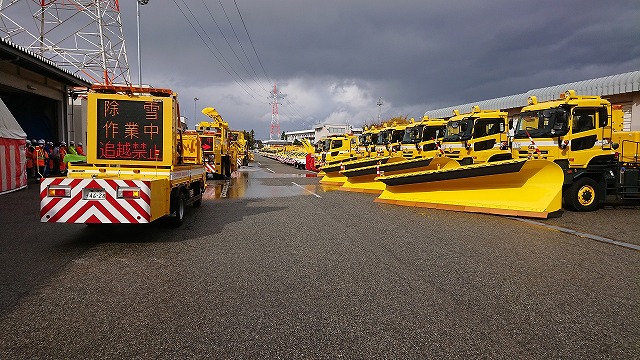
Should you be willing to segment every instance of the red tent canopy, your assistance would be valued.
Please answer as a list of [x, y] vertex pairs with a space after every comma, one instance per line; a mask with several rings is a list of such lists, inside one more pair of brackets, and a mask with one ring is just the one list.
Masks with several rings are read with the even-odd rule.
[[26, 134], [0, 98], [0, 195], [9, 192], [21, 189], [27, 186], [25, 147], [26, 139]]

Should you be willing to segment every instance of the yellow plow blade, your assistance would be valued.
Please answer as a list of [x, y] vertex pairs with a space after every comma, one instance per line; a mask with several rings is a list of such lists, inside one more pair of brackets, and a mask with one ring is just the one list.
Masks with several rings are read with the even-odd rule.
[[380, 177], [378, 180], [386, 184], [386, 190], [374, 201], [401, 205], [460, 211], [540, 218], [546, 218], [549, 214], [560, 210], [562, 205], [562, 188], [564, 177], [562, 169], [555, 163], [545, 160], [531, 160], [521, 159], [463, 166], [454, 168]]
[[338, 163], [334, 163], [321, 167], [321, 171], [324, 171], [324, 176], [320, 181], [321, 184], [330, 185], [341, 185], [348, 179], [343, 175], [339, 171], [374, 165], [378, 163], [384, 163], [392, 161], [399, 161], [404, 158], [398, 157], [393, 157], [385, 156], [387, 157], [365, 158], [346, 162]]
[[386, 184], [375, 179], [383, 175], [392, 175], [408, 173], [429, 170], [446, 169], [460, 166], [457, 161], [446, 157], [436, 157], [434, 158], [421, 158], [374, 165], [360, 168], [341, 171], [342, 176], [343, 174], [347, 179], [338, 190], [379, 194], [385, 190]]

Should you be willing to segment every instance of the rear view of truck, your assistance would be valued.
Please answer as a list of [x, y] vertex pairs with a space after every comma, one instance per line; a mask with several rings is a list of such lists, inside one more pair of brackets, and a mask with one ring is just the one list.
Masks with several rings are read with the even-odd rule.
[[170, 214], [175, 225], [182, 224], [186, 205], [200, 206], [205, 186], [205, 174], [199, 137], [195, 134], [184, 133], [179, 118], [179, 108], [176, 94], [167, 89], [139, 88], [95, 85], [87, 97], [87, 163], [70, 164], [67, 177], [49, 178], [43, 179], [40, 184], [41, 206], [41, 222], [82, 223], [147, 223]]

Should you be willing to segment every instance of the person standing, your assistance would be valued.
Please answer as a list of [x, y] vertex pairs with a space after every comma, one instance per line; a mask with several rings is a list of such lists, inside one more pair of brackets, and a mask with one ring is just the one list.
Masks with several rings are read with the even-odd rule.
[[61, 175], [66, 175], [67, 167], [65, 162], [64, 161], [64, 157], [65, 157], [67, 153], [67, 149], [66, 142], [62, 141], [59, 146], [59, 166], [58, 168]]
[[37, 168], [36, 178], [39, 179], [46, 176], [45, 175], [47, 167], [48, 154], [45, 150], [45, 141], [42, 139], [38, 141], [38, 144], [35, 149], [37, 162], [36, 163], [36, 170]]
[[34, 149], [30, 140], [26, 140], [25, 151], [26, 165], [27, 179], [29, 179], [34, 178]]
[[49, 141], [45, 143], [45, 151], [47, 155], [47, 164], [45, 168], [45, 177], [47, 177], [53, 174], [55, 168], [54, 166], [53, 151], [54, 149], [53, 142]]
[[85, 155], [83, 151], [83, 144], [80, 142], [79, 142], [76, 147], [77, 156], [78, 155], [84, 156]]
[[72, 140], [70, 140], [68, 148], [68, 153], [74, 155], [78, 155], [78, 154], [75, 147], [75, 142]]

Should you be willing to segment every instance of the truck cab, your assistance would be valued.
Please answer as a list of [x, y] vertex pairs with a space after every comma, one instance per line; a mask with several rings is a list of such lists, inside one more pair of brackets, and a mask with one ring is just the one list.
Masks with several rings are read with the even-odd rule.
[[572, 90], [562, 94], [561, 99], [543, 102], [538, 102], [535, 96], [530, 97], [528, 101], [529, 105], [524, 107], [519, 115], [512, 142], [513, 158], [540, 158], [552, 160], [567, 168], [584, 168], [596, 158], [612, 158], [615, 152], [613, 141], [613, 134], [622, 130], [622, 111], [618, 109], [613, 109], [608, 101], [597, 96], [578, 96]]
[[347, 161], [357, 159], [358, 143], [358, 138], [354, 135], [345, 134], [343, 135], [336, 135], [322, 138], [316, 145], [315, 164], [319, 166], [332, 162], [339, 161]]
[[424, 116], [421, 122], [408, 124], [407, 128], [406, 126], [401, 148], [404, 159], [410, 159], [418, 157], [435, 157], [438, 153], [439, 141], [441, 141], [446, 128], [446, 121], [442, 119], [431, 119], [427, 116]]
[[365, 127], [363, 133], [359, 136], [358, 147], [358, 154], [362, 157], [368, 157], [375, 156], [375, 147], [378, 137], [379, 132], [380, 134], [381, 129], [375, 126]]
[[454, 114], [447, 122], [445, 135], [442, 141], [442, 148], [445, 156], [458, 161], [461, 165], [465, 165], [511, 159], [512, 157], [509, 147], [507, 131], [507, 113], [497, 110], [482, 110], [475, 105], [470, 113], [460, 114], [459, 110], [454, 110]]
[[546, 159], [559, 165], [564, 171], [563, 199], [566, 208], [581, 211], [595, 210], [607, 195], [615, 195], [621, 199], [640, 199], [640, 131], [623, 131], [623, 111], [618, 107], [612, 106], [609, 101], [598, 96], [578, 96], [574, 90], [568, 90], [555, 100], [539, 102], [535, 96], [528, 98], [528, 105], [523, 108], [514, 129], [512, 144], [513, 158]]

